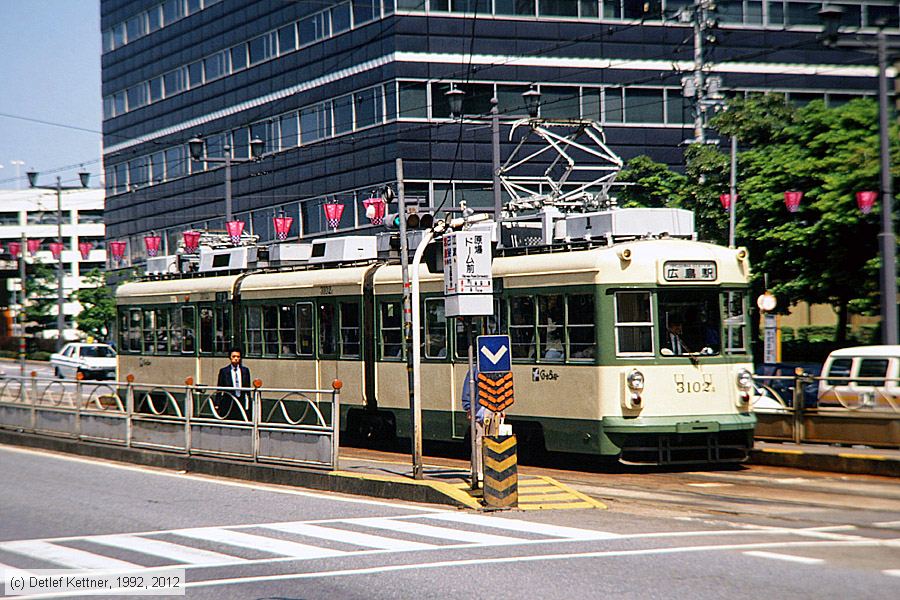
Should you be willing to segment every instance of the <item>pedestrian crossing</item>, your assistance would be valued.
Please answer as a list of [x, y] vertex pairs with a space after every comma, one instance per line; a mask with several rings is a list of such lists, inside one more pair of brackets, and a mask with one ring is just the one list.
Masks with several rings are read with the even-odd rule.
[[[281, 522], [219, 527], [203, 527], [146, 532], [0, 542], [0, 569], [32, 570], [65, 568], [86, 570], [131, 571], [147, 568], [172, 567], [189, 569], [277, 561], [322, 559], [364, 554], [429, 551], [454, 548], [501, 546], [610, 539], [620, 537], [612, 533], [538, 523], [516, 519], [464, 513], [437, 512], [396, 517], [367, 517], [309, 521]], [[257, 558], [247, 558], [248, 552]]]

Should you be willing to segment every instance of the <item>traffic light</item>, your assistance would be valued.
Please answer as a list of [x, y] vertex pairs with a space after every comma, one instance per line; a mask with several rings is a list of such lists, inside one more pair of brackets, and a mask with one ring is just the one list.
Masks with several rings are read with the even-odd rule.
[[[408, 206], [405, 217], [407, 230], [424, 229], [430, 229], [434, 224], [434, 215], [428, 210], [423, 211], [417, 206]], [[399, 229], [401, 222], [401, 213], [391, 213], [385, 216], [384, 221], [385, 227], [392, 230]]]

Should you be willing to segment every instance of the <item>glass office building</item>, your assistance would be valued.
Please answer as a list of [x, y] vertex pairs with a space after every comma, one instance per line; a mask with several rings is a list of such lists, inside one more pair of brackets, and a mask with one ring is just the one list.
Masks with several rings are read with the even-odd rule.
[[[290, 236], [312, 237], [327, 232], [322, 204], [336, 201], [346, 205], [339, 230], [370, 229], [361, 203], [376, 187], [396, 180], [395, 158], [403, 158], [407, 195], [434, 208], [455, 206], [464, 198], [470, 206], [491, 207], [491, 136], [487, 121], [492, 96], [498, 98], [503, 156], [511, 151], [510, 122], [527, 115], [521, 94], [534, 86], [541, 94], [540, 116], [554, 119], [589, 118], [602, 122], [609, 146], [625, 160], [644, 153], [671, 165], [682, 165], [684, 141], [694, 139], [694, 99], [685, 85], [701, 60], [707, 83], [711, 76], [723, 96], [776, 90], [797, 104], [819, 99], [833, 105], [878, 91], [874, 56], [822, 46], [818, 13], [826, 2], [802, 0], [717, 0], [702, 29], [703, 53], [695, 57], [694, 0], [101, 0], [107, 237], [128, 240], [129, 262], [142, 260], [144, 234], [159, 232], [171, 253], [186, 228], [223, 229], [225, 168], [221, 161], [192, 161], [187, 140], [202, 136], [208, 157], [222, 159], [228, 150], [237, 161], [232, 165], [234, 214], [264, 241], [274, 238], [272, 217], [282, 211], [295, 219]], [[895, 0], [840, 0], [845, 25], [871, 39], [877, 25], [884, 25], [892, 39], [900, 34], [900, 8]], [[462, 120], [452, 118], [446, 92], [453, 86], [465, 91]], [[262, 159], [249, 162], [251, 138], [265, 142]]]

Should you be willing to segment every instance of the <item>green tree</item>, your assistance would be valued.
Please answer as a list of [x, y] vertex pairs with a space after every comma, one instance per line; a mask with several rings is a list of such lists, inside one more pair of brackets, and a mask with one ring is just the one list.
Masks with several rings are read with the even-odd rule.
[[116, 317], [115, 299], [107, 282], [105, 273], [98, 269], [94, 269], [85, 276], [84, 287], [75, 292], [75, 297], [81, 305], [81, 311], [76, 318], [76, 324], [79, 330], [87, 335], [99, 340], [106, 340], [109, 336]]
[[35, 263], [31, 268], [25, 282], [25, 292], [27, 300], [24, 307], [25, 321], [41, 329], [51, 324], [55, 318], [55, 307], [57, 303], [57, 277], [56, 270], [51, 266], [41, 263]]

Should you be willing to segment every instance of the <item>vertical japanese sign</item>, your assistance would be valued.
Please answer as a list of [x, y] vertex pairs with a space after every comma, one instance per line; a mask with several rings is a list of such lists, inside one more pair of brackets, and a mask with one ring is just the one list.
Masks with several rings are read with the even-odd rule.
[[778, 349], [777, 326], [777, 317], [768, 313], [764, 315], [764, 363], [773, 363], [778, 362]]
[[493, 314], [493, 283], [491, 269], [491, 256], [490, 233], [481, 231], [461, 231], [444, 236], [443, 256], [446, 315], [451, 317], [466, 316], [484, 316]]

